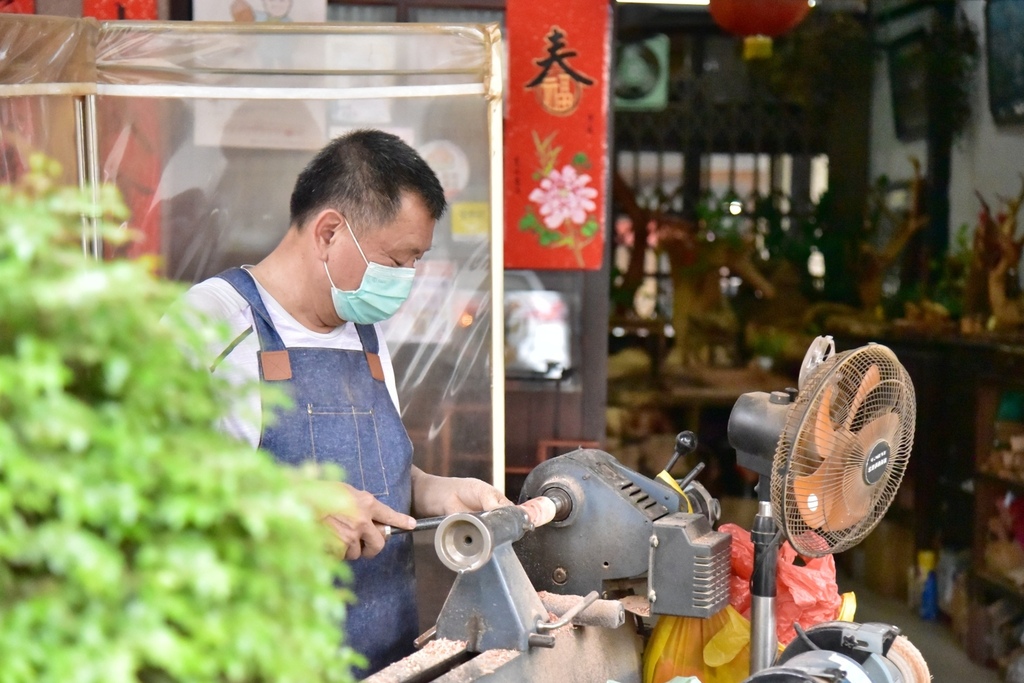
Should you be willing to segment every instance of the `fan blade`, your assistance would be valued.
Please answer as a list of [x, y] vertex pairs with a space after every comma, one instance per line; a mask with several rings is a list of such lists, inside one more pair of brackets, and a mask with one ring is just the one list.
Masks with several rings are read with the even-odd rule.
[[857, 447], [857, 440], [853, 434], [844, 430], [830, 431], [829, 439], [821, 444], [823, 461], [816, 470], [805, 476], [796, 475], [793, 479], [793, 490], [798, 510], [804, 522], [813, 529], [833, 530], [827, 519], [827, 511], [834, 505], [830, 499], [840, 495], [836, 488], [835, 466], [831, 463], [836, 462], [841, 463], [845, 454]]
[[837, 494], [828, 496], [825, 500], [825, 524], [830, 531], [838, 531], [855, 525], [871, 512], [877, 499], [875, 494], [887, 482], [884, 472], [874, 484], [866, 482], [864, 472], [865, 460], [877, 442], [884, 440], [890, 445], [890, 460], [899, 437], [900, 421], [898, 414], [890, 412], [876, 418], [864, 426], [855, 436], [849, 450], [831, 459], [820, 469], [825, 470], [823, 478], [829, 479], [832, 486], [838, 487]]
[[813, 529], [822, 528], [825, 524], [825, 508], [822, 493], [824, 474], [824, 467], [820, 467], [817, 471], [805, 477], [794, 477], [793, 482], [793, 488], [798, 510], [802, 519], [807, 526]]
[[880, 384], [881, 380], [881, 375], [877, 364], [872, 364], [864, 374], [856, 392], [851, 401], [850, 408], [843, 425], [847, 429], [849, 430], [857, 413], [872, 390]]
[[857, 439], [868, 451], [878, 440], [884, 440], [889, 443], [892, 448], [900, 441], [900, 415], [894, 412], [886, 412], [867, 423], [857, 434]]
[[810, 451], [821, 459], [825, 458], [832, 443], [835, 439], [835, 430], [832, 424], [831, 415], [832, 398], [835, 386], [830, 384], [823, 390], [821, 399], [814, 417], [814, 421], [811, 433], [811, 446]]

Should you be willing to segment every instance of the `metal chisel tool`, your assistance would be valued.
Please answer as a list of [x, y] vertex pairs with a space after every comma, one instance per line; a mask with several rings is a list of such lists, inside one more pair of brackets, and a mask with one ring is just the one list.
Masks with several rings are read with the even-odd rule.
[[447, 516], [437, 516], [417, 520], [416, 526], [412, 529], [405, 529], [393, 527], [389, 525], [385, 525], [381, 531], [386, 539], [393, 535], [402, 534], [420, 531], [436, 529]]

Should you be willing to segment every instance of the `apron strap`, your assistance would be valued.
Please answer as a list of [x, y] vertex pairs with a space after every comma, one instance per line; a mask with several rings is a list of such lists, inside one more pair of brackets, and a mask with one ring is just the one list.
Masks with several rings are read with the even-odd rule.
[[283, 381], [292, 379], [292, 374], [289, 355], [284, 343], [273, 324], [269, 313], [260, 295], [254, 279], [243, 268], [233, 268], [223, 272], [217, 276], [228, 282], [247, 302], [253, 312], [253, 319], [260, 343], [260, 350], [258, 356], [261, 378], [266, 381]]
[[371, 374], [374, 379], [381, 382], [385, 381], [382, 365], [379, 356], [379, 342], [374, 325], [369, 325], [355, 324]]
[[231, 268], [217, 275], [229, 283], [246, 301], [252, 309], [254, 323], [259, 339], [261, 351], [285, 351], [285, 345], [273, 324], [269, 313], [260, 295], [254, 280], [250, 274], [241, 268]]

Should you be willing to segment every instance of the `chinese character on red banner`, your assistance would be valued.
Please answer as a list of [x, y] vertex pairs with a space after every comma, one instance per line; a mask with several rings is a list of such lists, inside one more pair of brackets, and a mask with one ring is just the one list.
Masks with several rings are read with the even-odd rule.
[[122, 19], [137, 20], [158, 18], [157, 0], [82, 0], [82, 15], [103, 20]]
[[571, 0], [557, 4], [509, 2], [506, 17], [511, 46], [507, 119], [505, 123], [505, 264], [507, 268], [555, 269], [600, 269], [604, 253], [609, 53], [609, 5], [591, 0]]
[[566, 49], [565, 33], [555, 25], [547, 37], [548, 45], [546, 58], [534, 62], [542, 68], [538, 75], [525, 86], [533, 88], [543, 109], [551, 114], [562, 116], [570, 115], [576, 108], [582, 97], [584, 87], [594, 85], [594, 81], [573, 69], [566, 61], [578, 54], [574, 51]]
[[35, 14], [35, 4], [34, 0], [0, 0], [0, 13], [8, 13], [31, 14]]

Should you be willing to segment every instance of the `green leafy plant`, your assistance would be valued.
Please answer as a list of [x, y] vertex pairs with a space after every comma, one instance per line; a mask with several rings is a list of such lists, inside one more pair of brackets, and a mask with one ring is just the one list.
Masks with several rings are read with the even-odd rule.
[[748, 341], [750, 350], [753, 356], [774, 359], [779, 358], [786, 349], [790, 337], [783, 331], [773, 327], [766, 327], [748, 330]]
[[56, 163], [37, 155], [16, 186], [0, 186], [0, 682], [79, 682], [348, 681], [355, 654], [341, 646], [346, 594], [333, 583], [343, 565], [326, 551], [327, 533], [317, 522], [313, 507], [326, 501], [298, 491], [323, 488], [274, 463], [270, 456], [230, 440], [215, 429], [226, 388], [189, 360], [212, 340], [210, 328], [186, 325], [170, 307], [182, 289], [153, 275], [147, 261], [101, 261], [83, 256], [82, 221], [96, 220], [104, 242], [124, 241], [125, 230], [115, 227], [128, 213], [114, 188], [103, 187], [98, 205], [77, 189], [58, 186]]
[[836, 110], [835, 103], [837, 95], [863, 79], [863, 74], [872, 72], [875, 56], [871, 34], [862, 21], [849, 13], [814, 13], [791, 32], [777, 40], [777, 46], [771, 58], [751, 65], [756, 78], [767, 85], [782, 102], [799, 105], [817, 125], [823, 125], [842, 110]]
[[967, 279], [973, 257], [973, 251], [971, 247], [971, 228], [966, 224], [962, 224], [957, 231], [953, 243], [953, 248], [948, 251], [938, 265], [933, 268], [939, 273], [932, 295], [933, 300], [947, 309], [953, 319], [959, 319], [964, 313], [967, 284]]
[[730, 190], [720, 196], [708, 190], [701, 197], [696, 209], [698, 224], [705, 240], [710, 241], [721, 239], [739, 245], [743, 239], [744, 225], [750, 221], [742, 214], [745, 202], [734, 192]]

